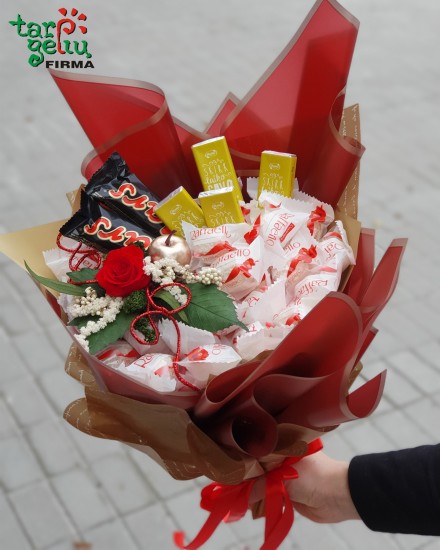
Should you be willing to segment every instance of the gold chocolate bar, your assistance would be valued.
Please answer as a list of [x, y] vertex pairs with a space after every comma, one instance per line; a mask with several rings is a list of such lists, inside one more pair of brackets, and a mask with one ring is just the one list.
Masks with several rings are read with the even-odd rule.
[[219, 189], [200, 193], [198, 197], [208, 227], [217, 227], [221, 225], [235, 223], [243, 223], [245, 220], [242, 211], [238, 202], [232, 186]]
[[171, 193], [161, 201], [158, 204], [154, 210], [154, 212], [170, 230], [174, 230], [178, 235], [183, 237], [182, 225], [182, 221], [186, 221], [197, 227], [201, 227], [206, 225], [205, 219], [202, 210], [185, 189], [181, 186]]
[[293, 188], [297, 159], [296, 155], [285, 153], [281, 153], [273, 151], [263, 151], [261, 155], [259, 179], [258, 192], [258, 197], [263, 190], [279, 194], [287, 197], [291, 197], [293, 192]]
[[203, 187], [206, 191], [211, 191], [232, 186], [234, 190], [237, 200], [243, 200], [243, 198], [227, 143], [225, 137], [221, 137], [213, 138], [191, 146], [195, 160], [201, 179]]

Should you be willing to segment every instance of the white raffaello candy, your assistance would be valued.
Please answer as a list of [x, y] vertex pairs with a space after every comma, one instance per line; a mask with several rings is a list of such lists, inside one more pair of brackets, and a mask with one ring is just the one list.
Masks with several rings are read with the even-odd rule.
[[279, 208], [267, 209], [261, 214], [261, 235], [267, 248], [271, 248], [278, 242], [283, 248], [287, 246], [298, 230], [302, 226], [307, 222], [308, 214], [300, 212], [292, 212], [282, 206], [277, 207]]
[[260, 284], [264, 273], [264, 265], [262, 260], [264, 248], [264, 243], [260, 237], [256, 237], [250, 245], [245, 241], [235, 242], [234, 250], [224, 254], [213, 263], [212, 267], [216, 268], [221, 273], [223, 284], [221, 289], [231, 295], [234, 299], [239, 300], [248, 294]]
[[301, 249], [308, 249], [312, 246], [318, 244], [318, 242], [311, 234], [309, 230], [306, 225], [302, 225], [298, 230], [288, 244], [284, 249], [284, 254], [285, 260], [291, 260], [297, 257]]
[[149, 387], [159, 392], [171, 392], [175, 390], [177, 386], [177, 382], [173, 372], [173, 356], [165, 354], [147, 354], [142, 356], [126, 367], [120, 367], [120, 371], [126, 374]]
[[262, 323], [267, 322], [272, 322], [275, 315], [286, 307], [285, 284], [285, 280], [281, 279], [269, 286], [265, 285], [261, 285], [245, 297], [237, 306], [237, 315], [240, 321], [247, 325], [258, 321]]
[[[213, 345], [219, 342], [218, 337], [211, 332], [200, 329], [177, 322], [178, 327], [180, 334], [180, 352], [185, 355], [195, 348], [202, 345]], [[177, 333], [173, 322], [168, 319], [162, 319], [158, 324], [159, 332], [163, 341], [173, 353], [177, 353]]]
[[216, 227], [197, 227], [187, 222], [182, 222], [182, 228], [188, 245], [195, 259], [202, 265], [211, 265], [214, 260], [224, 254], [232, 250], [234, 243], [241, 239], [250, 230], [250, 226], [246, 223], [230, 224], [221, 225]]
[[274, 326], [272, 323], [264, 324], [257, 322], [247, 325], [248, 331], [240, 329], [233, 338], [233, 346], [236, 352], [241, 356], [244, 361], [249, 361], [254, 359], [261, 353], [275, 349], [286, 336], [292, 330], [293, 326]]
[[[124, 333], [124, 338], [140, 355], [158, 353], [163, 353], [167, 354], [171, 351], [163, 339], [159, 338], [159, 341], [155, 344], [142, 344], [136, 340], [129, 330]], [[134, 331], [137, 336], [141, 339], [145, 338], [142, 333], [135, 329]]]
[[207, 384], [210, 378], [218, 375], [237, 366], [241, 362], [241, 357], [236, 353], [232, 347], [220, 344], [199, 346], [194, 349], [183, 359], [179, 361], [179, 364], [187, 369], [186, 379], [189, 374], [193, 383], [200, 388], [204, 388]]
[[355, 259], [351, 248], [348, 242], [347, 236], [341, 221], [336, 221], [334, 230], [327, 233], [317, 245], [318, 255], [321, 265], [335, 268], [340, 275], [349, 265], [354, 265]]
[[265, 209], [277, 207], [282, 207], [292, 213], [306, 215], [306, 224], [310, 232], [316, 239], [320, 238], [334, 219], [334, 211], [331, 205], [322, 202], [315, 198], [300, 192], [295, 192], [295, 198], [290, 198], [263, 190], [259, 198], [260, 203]]
[[111, 368], [116, 369], [122, 366], [127, 366], [139, 357], [140, 354], [125, 340], [118, 340], [102, 350], [97, 354], [97, 358]]

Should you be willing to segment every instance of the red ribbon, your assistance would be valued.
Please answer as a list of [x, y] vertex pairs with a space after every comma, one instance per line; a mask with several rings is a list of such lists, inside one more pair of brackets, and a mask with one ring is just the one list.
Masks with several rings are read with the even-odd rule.
[[[264, 474], [265, 480], [265, 538], [260, 550], [276, 550], [289, 533], [294, 521], [294, 509], [285, 485], [285, 481], [298, 478], [298, 473], [292, 466], [307, 456], [320, 451], [323, 447], [321, 440], [317, 439], [308, 444], [307, 452], [303, 456], [287, 458], [280, 466]], [[253, 478], [236, 485], [226, 485], [215, 482], [204, 488], [201, 493], [201, 507], [211, 513], [193, 541], [185, 546], [184, 540], [185, 536], [183, 532], [174, 533], [174, 542], [177, 547], [183, 550], [195, 550], [201, 547], [211, 536], [222, 521], [227, 522], [237, 521], [245, 515], [249, 507], [249, 499], [254, 485], [258, 478]]]
[[101, 256], [95, 249], [91, 248], [83, 248], [83, 243], [79, 243], [75, 248], [69, 248], [61, 243], [61, 239], [62, 235], [59, 233], [56, 240], [56, 243], [59, 249], [70, 253], [69, 262], [69, 267], [71, 271], [77, 271], [81, 269], [81, 266], [86, 259], [88, 259], [96, 264], [96, 269], [100, 268], [101, 262]]
[[[160, 336], [159, 331], [153, 316], [159, 314], [169, 319], [174, 325], [177, 335], [177, 339], [176, 352], [173, 361], [172, 368], [177, 379], [183, 384], [194, 391], [201, 392], [199, 388], [189, 382], [180, 374], [178, 362], [180, 358], [181, 336], [178, 324], [176, 320], [172, 315], [184, 309], [190, 303], [192, 296], [189, 288], [184, 284], [176, 282], [172, 282], [161, 285], [155, 288], [151, 293], [147, 287], [145, 290], [147, 301], [147, 311], [137, 316], [131, 324], [130, 331], [133, 337], [140, 343], [144, 345], [153, 345], [158, 343]], [[156, 293], [160, 290], [170, 286], [174, 286], [184, 289], [187, 294], [187, 298], [186, 302], [177, 308], [169, 310], [155, 303], [153, 299]], [[139, 337], [135, 331], [135, 323], [146, 316], [155, 334], [155, 341], [147, 341]]]

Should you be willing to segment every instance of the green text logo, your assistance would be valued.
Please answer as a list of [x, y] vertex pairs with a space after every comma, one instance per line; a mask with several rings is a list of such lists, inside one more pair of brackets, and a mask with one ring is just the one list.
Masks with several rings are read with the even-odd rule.
[[88, 41], [75, 39], [71, 35], [77, 38], [88, 33], [85, 24], [87, 17], [84, 13], [79, 13], [77, 9], [72, 8], [69, 17], [66, 8], [61, 8], [57, 11], [63, 16], [57, 21], [27, 22], [18, 14], [16, 20], [8, 21], [16, 29], [17, 35], [26, 39], [29, 52], [28, 63], [35, 68], [45, 61], [45, 56], [59, 55], [66, 56], [63, 60], [46, 61], [46, 67], [63, 68], [94, 68], [91, 59], [92, 55], [88, 50]]

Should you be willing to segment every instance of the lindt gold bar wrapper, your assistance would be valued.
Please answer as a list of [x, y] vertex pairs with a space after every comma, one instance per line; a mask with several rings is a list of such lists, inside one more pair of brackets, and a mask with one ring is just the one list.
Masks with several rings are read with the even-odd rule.
[[271, 151], [263, 151], [261, 155], [258, 192], [258, 197], [263, 190], [279, 194], [284, 196], [291, 197], [293, 192], [293, 186], [294, 182], [297, 159], [296, 155]]
[[217, 227], [221, 225], [235, 223], [243, 223], [245, 220], [241, 209], [232, 186], [211, 191], [201, 192], [198, 197], [208, 227]]
[[221, 137], [213, 138], [192, 146], [192, 150], [201, 179], [203, 187], [206, 191], [211, 191], [232, 186], [237, 200], [243, 200], [243, 198], [227, 143], [225, 137]]
[[158, 204], [154, 211], [156, 214], [170, 230], [174, 230], [179, 236], [184, 236], [181, 225], [182, 221], [186, 221], [197, 227], [201, 227], [206, 225], [205, 219], [202, 210], [185, 189], [181, 186], [174, 191], [162, 200]]

